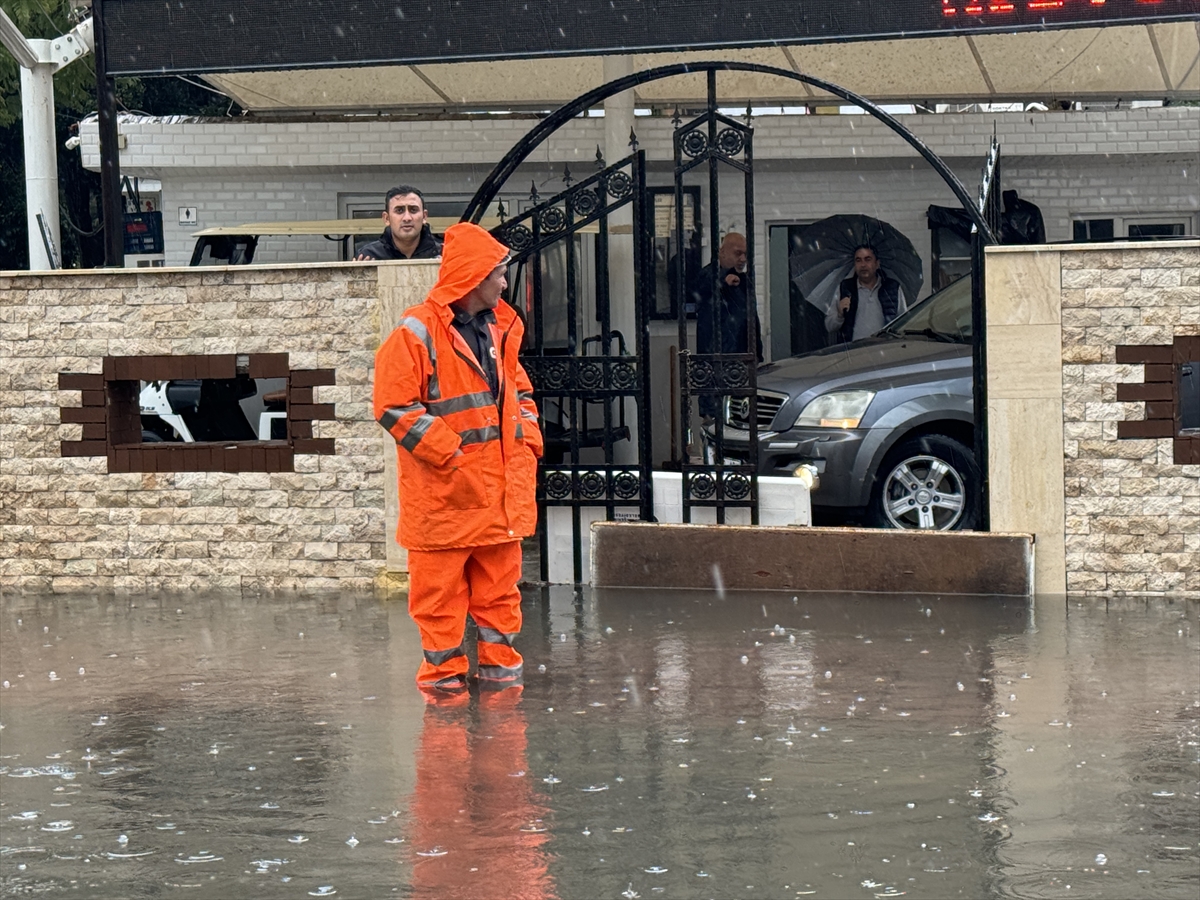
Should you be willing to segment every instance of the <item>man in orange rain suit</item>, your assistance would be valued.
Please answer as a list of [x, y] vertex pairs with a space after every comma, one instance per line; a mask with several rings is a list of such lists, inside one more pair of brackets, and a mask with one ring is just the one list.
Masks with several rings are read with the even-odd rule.
[[410, 310], [376, 353], [374, 415], [396, 440], [399, 472], [400, 525], [396, 540], [409, 550], [409, 610], [420, 631], [424, 658], [417, 675], [417, 685], [431, 697], [465, 693], [469, 663], [462, 645], [468, 613], [478, 626], [478, 677], [481, 690], [522, 685], [522, 657], [512, 646], [522, 622], [517, 584], [521, 570], [521, 540], [536, 528], [535, 471], [543, 446], [531, 384], [517, 358], [524, 327], [512, 308], [501, 300], [509, 250], [476, 224], [458, 223], [446, 231], [439, 277], [424, 303]]

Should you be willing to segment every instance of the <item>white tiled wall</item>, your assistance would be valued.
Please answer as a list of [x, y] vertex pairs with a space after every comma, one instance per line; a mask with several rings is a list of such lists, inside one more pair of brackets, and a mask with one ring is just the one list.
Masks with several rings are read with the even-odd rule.
[[[123, 173], [162, 180], [167, 265], [187, 265], [196, 228], [177, 225], [177, 207], [197, 207], [197, 227], [277, 220], [332, 219], [343, 214], [338, 198], [350, 194], [382, 195], [392, 183], [414, 182], [432, 198], [470, 197], [495, 164], [535, 123], [530, 119], [281, 123], [240, 120], [194, 123], [130, 118], [120, 124], [129, 144], [122, 154]], [[949, 164], [974, 196], [984, 155], [994, 129], [1002, 146], [1003, 185], [1042, 207], [1049, 241], [1070, 239], [1072, 215], [1176, 212], [1196, 216], [1200, 206], [1200, 107], [1163, 107], [1098, 112], [910, 115], [901, 120]], [[925, 210], [930, 205], [960, 205], [942, 179], [889, 128], [867, 116], [765, 116], [754, 119], [756, 262], [760, 285], [766, 285], [767, 223], [809, 221], [840, 213], [863, 213], [886, 220], [908, 235], [928, 266], [930, 249]], [[603, 120], [577, 118], [555, 133], [508, 182], [507, 199], [525, 199], [534, 180], [545, 198], [560, 188], [564, 163], [579, 178], [592, 170], [596, 145], [603, 142]], [[256, 261], [263, 263], [337, 259], [339, 245], [315, 237], [263, 240]], [[671, 122], [660, 118], [638, 118], [638, 136], [651, 161], [650, 183], [670, 184]], [[722, 229], [745, 228], [738, 174], [730, 173], [722, 182]], [[84, 123], [83, 160], [94, 169], [99, 161], [94, 123]], [[764, 320], [764, 337], [769, 344], [770, 323]], [[765, 288], [759, 291], [765, 317]]]

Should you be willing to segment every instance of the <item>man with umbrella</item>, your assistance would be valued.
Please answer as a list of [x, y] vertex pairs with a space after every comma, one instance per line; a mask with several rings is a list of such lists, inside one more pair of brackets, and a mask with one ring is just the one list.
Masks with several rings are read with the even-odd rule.
[[825, 322], [833, 343], [846, 343], [866, 337], [881, 330], [887, 322], [906, 311], [907, 305], [903, 290], [899, 282], [890, 278], [883, 272], [875, 249], [866, 243], [855, 247], [853, 262], [855, 275], [842, 281], [827, 311]]

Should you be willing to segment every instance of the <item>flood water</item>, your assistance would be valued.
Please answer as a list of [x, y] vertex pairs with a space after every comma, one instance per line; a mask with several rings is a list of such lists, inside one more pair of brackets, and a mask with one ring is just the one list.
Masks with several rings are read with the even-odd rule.
[[527, 688], [519, 703], [473, 698], [465, 708], [427, 708], [412, 683], [420, 646], [403, 604], [361, 596], [250, 598], [195, 594], [134, 598], [7, 596], [0, 603], [0, 893], [97, 897], [590, 898], [996, 897], [1197, 898], [1200, 888], [1200, 603], [1160, 600], [1014, 602], [1000, 599], [626, 591], [553, 590], [529, 593], [520, 648], [526, 656]]

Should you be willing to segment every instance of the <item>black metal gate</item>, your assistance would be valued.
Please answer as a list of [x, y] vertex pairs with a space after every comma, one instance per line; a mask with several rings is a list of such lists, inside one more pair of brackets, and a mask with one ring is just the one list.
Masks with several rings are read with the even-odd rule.
[[[712, 508], [719, 523], [730, 509], [747, 509], [752, 523], [758, 521], [758, 438], [778, 408], [779, 398], [756, 392], [758, 325], [754, 289], [753, 129], [719, 112], [716, 99], [717, 72], [756, 72], [804, 83], [857, 106], [894, 131], [942, 177], [976, 228], [976, 342], [982, 341], [982, 245], [996, 241], [995, 197], [979, 205], [951, 169], [903, 124], [869, 100], [831, 82], [787, 69], [735, 61], [675, 63], [627, 75], [595, 88], [544, 117], [495, 165], [463, 212], [463, 220], [478, 222], [512, 176], [553, 133], [586, 111], [623, 92], [661, 79], [705, 72], [708, 87], [706, 110], [685, 123], [677, 116], [674, 138], [674, 233], [675, 260], [669, 293], [679, 327], [674, 422], [670, 467], [682, 471], [682, 516], [690, 523], [697, 508]], [[533, 381], [550, 447], [539, 477], [540, 511], [568, 507], [572, 521], [574, 581], [582, 582], [582, 510], [601, 507], [609, 520], [636, 508], [638, 518], [652, 519], [648, 320], [656, 282], [652, 249], [652, 205], [646, 189], [645, 159], [633, 139], [633, 155], [606, 167], [597, 150], [600, 171], [574, 186], [564, 171], [567, 190], [543, 203], [533, 190], [530, 209], [492, 229], [516, 253], [511, 301], [530, 321], [523, 359]], [[701, 268], [685, 262], [691, 249], [679, 245], [685, 234], [683, 196], [706, 196], [711, 265], [709, 297], [718, 296], [720, 226], [731, 205], [721, 206], [719, 171], [741, 172], [745, 192], [744, 216], [747, 251], [744, 346], [688, 347], [689, 273]], [[628, 335], [613, 327], [609, 304], [608, 236], [628, 230], [632, 231], [634, 312]], [[976, 349], [977, 451], [986, 444], [982, 352]], [[722, 333], [719, 302], [702, 312], [713, 335]], [[611, 212], [631, 205], [633, 224], [608, 227]], [[578, 263], [586, 234], [594, 276], [588, 281]], [[542, 529], [542, 575], [547, 576], [546, 528]], [[579, 299], [589, 291], [589, 305], [586, 324]], [[694, 182], [706, 171], [707, 192]], [[557, 331], [547, 325], [558, 315]]]
[[[532, 381], [547, 450], [539, 470], [538, 498], [541, 515], [541, 575], [547, 580], [549, 560], [547, 508], [566, 507], [571, 513], [574, 582], [583, 582], [582, 510], [602, 507], [608, 520], [616, 519], [619, 510], [636, 508], [638, 519], [652, 519], [649, 396], [647, 285], [645, 153], [636, 149], [631, 155], [606, 168], [598, 154], [599, 171], [573, 185], [567, 171], [568, 189], [542, 203], [535, 190], [531, 191], [532, 208], [498, 225], [491, 233], [513, 250], [509, 301], [527, 321], [527, 337], [521, 360]], [[631, 232], [633, 259], [633, 334], [613, 327], [609, 261], [610, 235]], [[614, 212], [626, 206], [632, 207], [632, 227], [609, 221]], [[588, 257], [591, 279], [580, 259]]]
[[[676, 234], [684, 235], [683, 199], [685, 175], [695, 169], [707, 167], [707, 198], [710, 263], [690, 279], [684, 269], [685, 253], [676, 253], [673, 301], [678, 314], [680, 432], [683, 436], [679, 466], [682, 472], [682, 506], [684, 522], [691, 522], [693, 507], [715, 507], [716, 522], [725, 523], [726, 509], [748, 507], [752, 525], [758, 523], [758, 494], [757, 471], [759, 416], [756, 374], [760, 341], [755, 296], [752, 128], [718, 112], [716, 97], [716, 70], [707, 71], [707, 111], [685, 123], [678, 123], [673, 136]], [[743, 174], [746, 263], [745, 273], [727, 273], [720, 260], [721, 229], [720, 172], [722, 166]], [[742, 287], [744, 309], [728, 308], [722, 282], [731, 276]], [[683, 294], [696, 296], [697, 347], [689, 349], [687, 318], [691, 306]], [[727, 427], [738, 430], [737, 441], [728, 440]], [[713, 336], [700, 346], [700, 334]]]

